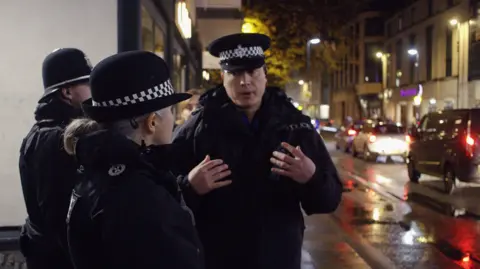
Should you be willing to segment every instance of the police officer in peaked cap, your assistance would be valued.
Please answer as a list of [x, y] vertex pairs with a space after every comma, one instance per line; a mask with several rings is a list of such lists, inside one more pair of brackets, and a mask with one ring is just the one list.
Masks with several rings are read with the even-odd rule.
[[[190, 93], [176, 93], [170, 78], [170, 72], [164, 60], [153, 53], [144, 51], [130, 51], [113, 55], [99, 62], [93, 70], [91, 78], [92, 98], [82, 104], [87, 118], [74, 120], [65, 130], [64, 139], [65, 150], [74, 156], [82, 166], [84, 176], [74, 189], [67, 217], [69, 250], [76, 269], [129, 269], [133, 268], [204, 269], [203, 255], [191, 212], [185, 205], [176, 179], [169, 171], [170, 167], [168, 146], [171, 142], [174, 119], [171, 106], [190, 98]], [[152, 155], [151, 147], [157, 148]]]
[[74, 158], [65, 153], [62, 146], [62, 134], [67, 124], [72, 120], [82, 115], [81, 103], [90, 97], [89, 77], [92, 69], [91, 63], [83, 51], [75, 48], [60, 48], [47, 55], [43, 62], [42, 70], [44, 90], [35, 110], [35, 123], [23, 141], [20, 150], [19, 166], [22, 186], [28, 217], [22, 231], [20, 241], [22, 254], [26, 257], [28, 269], [51, 268], [73, 268], [68, 254], [65, 219], [68, 208], [71, 191], [78, 177]]
[[[208, 47], [209, 52], [220, 59], [223, 84], [206, 92], [200, 99], [199, 107], [188, 121], [176, 130], [174, 138], [175, 153], [178, 158], [178, 174], [182, 175], [180, 182], [187, 204], [193, 209], [200, 238], [205, 248], [206, 268], [211, 269], [259, 268], [300, 269], [304, 224], [301, 208], [309, 215], [333, 212], [341, 200], [342, 187], [336, 169], [322, 140], [312, 125], [310, 119], [295, 108], [282, 89], [267, 86], [265, 52], [270, 46], [270, 37], [260, 34], [233, 34], [216, 39]], [[201, 167], [194, 168], [200, 162]]]

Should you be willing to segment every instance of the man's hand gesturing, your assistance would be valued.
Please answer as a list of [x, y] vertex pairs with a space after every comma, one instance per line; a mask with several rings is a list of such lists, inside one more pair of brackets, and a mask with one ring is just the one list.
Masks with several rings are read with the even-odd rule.
[[228, 185], [233, 182], [230, 180], [220, 181], [231, 174], [231, 172], [228, 168], [228, 165], [223, 163], [223, 160], [217, 159], [212, 161], [208, 155], [207, 155], [203, 161], [190, 171], [188, 178], [190, 184], [193, 188], [197, 194], [202, 195], [206, 194], [215, 189], [223, 187]]

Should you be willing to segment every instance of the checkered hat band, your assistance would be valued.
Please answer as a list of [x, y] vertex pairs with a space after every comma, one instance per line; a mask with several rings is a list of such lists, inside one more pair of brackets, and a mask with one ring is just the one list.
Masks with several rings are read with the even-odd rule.
[[244, 47], [238, 46], [238, 47], [234, 49], [221, 52], [220, 51], [219, 58], [220, 56], [220, 61], [224, 61], [233, 59], [242, 58], [249, 58], [253, 57], [264, 56], [264, 52], [262, 48], [263, 47], [258, 46], [248, 47]]
[[161, 84], [140, 92], [127, 96], [106, 101], [100, 101], [98, 102], [93, 100], [92, 102], [94, 107], [114, 107], [123, 106], [141, 103], [147, 101], [167, 96], [174, 94], [174, 89], [172, 85], [170, 79]]

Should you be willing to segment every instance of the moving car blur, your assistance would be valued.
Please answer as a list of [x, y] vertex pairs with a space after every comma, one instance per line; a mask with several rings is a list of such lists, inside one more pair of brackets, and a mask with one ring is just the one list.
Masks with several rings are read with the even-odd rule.
[[366, 161], [377, 161], [386, 162], [389, 157], [392, 161], [399, 162], [404, 162], [406, 156], [408, 151], [408, 139], [405, 128], [399, 123], [388, 122], [369, 120], [367, 120], [360, 132], [354, 136], [351, 147], [352, 155], [355, 157], [361, 154]]

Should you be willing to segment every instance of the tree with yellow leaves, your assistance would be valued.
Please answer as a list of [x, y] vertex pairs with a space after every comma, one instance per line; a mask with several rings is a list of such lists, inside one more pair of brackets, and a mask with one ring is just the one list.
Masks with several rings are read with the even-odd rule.
[[310, 50], [310, 73], [316, 73], [335, 70], [348, 49], [348, 36], [344, 35], [342, 28], [343, 23], [353, 16], [364, 0], [337, 0], [333, 1], [287, 0], [282, 1], [272, 0], [265, 0], [251, 5], [247, 5], [244, 11], [245, 16], [242, 31], [266, 34], [271, 38], [271, 49], [266, 52], [266, 60], [268, 71], [269, 83], [283, 87], [293, 76], [301, 74], [309, 77], [313, 74], [304, 74], [307, 60], [307, 42], [313, 38], [320, 38], [321, 42], [317, 45], [311, 45]]

